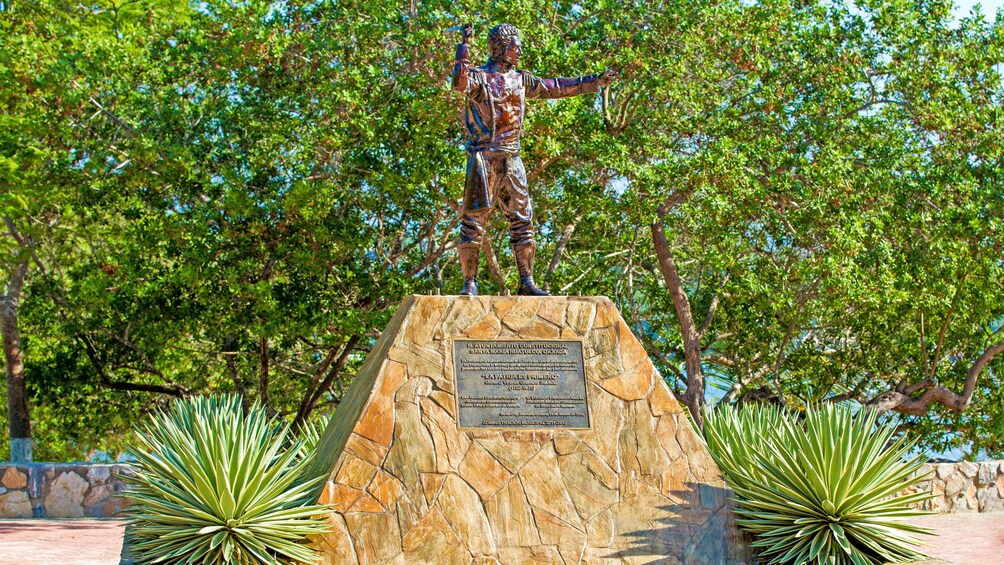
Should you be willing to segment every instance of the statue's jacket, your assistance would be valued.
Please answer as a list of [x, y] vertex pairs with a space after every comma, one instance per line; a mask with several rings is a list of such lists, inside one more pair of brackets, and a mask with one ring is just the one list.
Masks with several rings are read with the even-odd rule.
[[466, 49], [458, 49], [458, 55], [453, 72], [453, 87], [466, 96], [464, 119], [469, 139], [467, 146], [468, 152], [497, 151], [519, 155], [526, 99], [556, 99], [599, 91], [598, 74], [571, 78], [540, 78], [525, 70], [513, 69], [502, 72], [492, 72], [490, 63], [476, 68], [467, 66]]

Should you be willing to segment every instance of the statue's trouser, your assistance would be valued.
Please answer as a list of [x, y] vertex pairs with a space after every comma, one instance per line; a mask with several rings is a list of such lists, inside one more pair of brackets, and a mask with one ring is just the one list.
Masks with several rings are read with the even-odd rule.
[[532, 221], [533, 215], [524, 166], [518, 154], [502, 151], [480, 151], [469, 154], [465, 187], [463, 215], [461, 223], [460, 259], [465, 281], [464, 290], [470, 289], [467, 282], [476, 280], [478, 258], [490, 216], [496, 204], [501, 207], [510, 227], [510, 239], [520, 276], [520, 293], [531, 289], [530, 295], [542, 293], [533, 282], [534, 230]]
[[480, 248], [463, 247], [459, 247], [459, 257], [464, 280], [463, 288], [459, 294], [463, 295], [473, 296], [477, 295], [477, 284], [476, 284], [478, 265], [480, 254]]

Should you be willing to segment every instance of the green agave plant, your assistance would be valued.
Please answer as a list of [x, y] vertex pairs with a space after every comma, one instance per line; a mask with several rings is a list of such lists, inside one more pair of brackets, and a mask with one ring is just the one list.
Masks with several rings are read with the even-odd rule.
[[913, 444], [901, 438], [889, 444], [895, 430], [891, 426], [877, 425], [874, 413], [854, 415], [849, 409], [832, 405], [809, 407], [801, 423], [790, 412], [770, 406], [754, 405], [738, 409], [730, 407], [705, 412], [705, 437], [708, 447], [737, 497], [737, 523], [756, 538], [753, 544], [771, 564], [817, 563], [867, 565], [923, 559], [923, 555], [910, 548], [920, 542], [913, 534], [932, 534], [929, 530], [900, 522], [901, 518], [926, 514], [909, 508], [911, 504], [930, 498], [928, 493], [895, 496], [922, 477], [911, 478], [922, 462], [920, 457], [907, 457]]
[[129, 450], [137, 459], [135, 476], [130, 481], [134, 486], [124, 495], [133, 502], [129, 512], [131, 551], [142, 563], [166, 563], [247, 564], [258, 563], [317, 562], [316, 551], [300, 543], [308, 535], [326, 532], [325, 506], [313, 505], [312, 491], [325, 477], [303, 477], [301, 472], [314, 456], [303, 448], [303, 441], [289, 441], [289, 427], [281, 424], [256, 403], [245, 416], [238, 396], [212, 396], [176, 401], [169, 411], [155, 414], [151, 421], [137, 430], [139, 442]]

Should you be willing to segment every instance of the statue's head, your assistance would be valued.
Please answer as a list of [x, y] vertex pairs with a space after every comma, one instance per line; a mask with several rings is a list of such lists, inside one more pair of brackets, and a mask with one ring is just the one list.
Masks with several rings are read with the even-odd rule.
[[507, 63], [513, 66], [517, 66], [519, 57], [522, 53], [519, 30], [515, 25], [504, 23], [495, 26], [489, 31], [488, 38], [488, 50], [491, 59]]

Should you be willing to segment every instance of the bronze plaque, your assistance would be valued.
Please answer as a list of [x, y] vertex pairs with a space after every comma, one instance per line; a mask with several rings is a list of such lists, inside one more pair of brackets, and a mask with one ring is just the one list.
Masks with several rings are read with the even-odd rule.
[[460, 428], [497, 428], [514, 429], [567, 428], [590, 428], [584, 369], [582, 341], [530, 340], [455, 340], [454, 356], [459, 423]]

